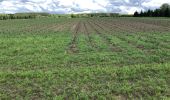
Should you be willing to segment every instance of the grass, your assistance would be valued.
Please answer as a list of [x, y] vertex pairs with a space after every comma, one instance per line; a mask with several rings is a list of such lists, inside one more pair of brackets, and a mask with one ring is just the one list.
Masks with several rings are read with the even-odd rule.
[[12, 72], [0, 72], [1, 84], [1, 99], [21, 98], [26, 99], [57, 99], [55, 100], [62, 99], [105, 99], [103, 98], [112, 99], [123, 99], [127, 98], [132, 99], [138, 98], [145, 99], [169, 99], [169, 88], [166, 88], [169, 86], [170, 78], [169, 80], [170, 72], [169, 74], [170, 68], [170, 63], [165, 64], [147, 64], [130, 66], [118, 67], [99, 67], [101, 66], [95, 67], [74, 67], [62, 68], [48, 69], [48, 67], [43, 70], [39, 69], [39, 70], [22, 71]]
[[[157, 28], [161, 27], [167, 29], [167, 27], [164, 23], [170, 20], [166, 19], [164, 22], [163, 18], [157, 19], [151, 19], [147, 18], [148, 22], [142, 21], [145, 19], [129, 18], [113, 18], [79, 19], [60, 19], [60, 20], [53, 18], [41, 18], [39, 19], [17, 20], [12, 20], [0, 21], [0, 99], [42, 99], [52, 99], [56, 100], [61, 99], [114, 99], [118, 100], [131, 99], [170, 99], [170, 72], [170, 50], [169, 46], [170, 30], [165, 32]], [[78, 34], [76, 40], [72, 43], [75, 31], [74, 26], [76, 26], [79, 21], [80, 23], [80, 29], [77, 30]], [[74, 43], [76, 52], [70, 52], [70, 47]], [[83, 23], [85, 23], [87, 27], [87, 31], [83, 30]], [[152, 25], [154, 22], [161, 23], [160, 25]], [[140, 25], [143, 25], [145, 22], [145, 27], [141, 28]], [[115, 26], [111, 26], [113, 21]], [[153, 31], [147, 27], [153, 28]], [[97, 33], [94, 29], [95, 28], [99, 33]], [[91, 25], [87, 22], [91, 22]], [[134, 25], [136, 28], [133, 29]]]

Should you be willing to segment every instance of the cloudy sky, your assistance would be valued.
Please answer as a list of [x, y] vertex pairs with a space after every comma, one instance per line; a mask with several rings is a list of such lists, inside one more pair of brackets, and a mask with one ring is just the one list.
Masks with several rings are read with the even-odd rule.
[[105, 12], [122, 13], [131, 14], [135, 12], [137, 9], [137, 11], [149, 9], [154, 9], [160, 7], [160, 5], [164, 3], [169, 3], [170, 5], [170, 0], [0, 0], [0, 13], [8, 13], [27, 12], [43, 12], [56, 13], [63, 14], [74, 13], [78, 13]]

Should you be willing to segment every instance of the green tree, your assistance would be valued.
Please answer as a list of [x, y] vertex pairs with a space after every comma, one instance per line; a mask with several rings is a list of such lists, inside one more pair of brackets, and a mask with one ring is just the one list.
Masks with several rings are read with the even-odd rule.
[[167, 3], [166, 3], [162, 4], [163, 5], [159, 8], [163, 11], [165, 11], [167, 8], [170, 9], [170, 5]]
[[164, 4], [160, 7], [160, 16], [164, 17], [168, 17], [168, 13], [170, 12], [168, 12], [170, 8], [170, 5], [166, 3]]
[[165, 17], [170, 17], [170, 9], [168, 8], [166, 8], [164, 15], [165, 13]]
[[139, 13], [137, 11], [134, 13], [134, 17], [139, 17]]
[[141, 9], [140, 16], [143, 17], [144, 15], [144, 14], [142, 10]]
[[154, 17], [159, 17], [160, 15], [160, 9], [156, 9], [155, 11], [154, 9], [153, 16]]
[[152, 17], [152, 11], [150, 9], [146, 12], [146, 16], [151, 17]]

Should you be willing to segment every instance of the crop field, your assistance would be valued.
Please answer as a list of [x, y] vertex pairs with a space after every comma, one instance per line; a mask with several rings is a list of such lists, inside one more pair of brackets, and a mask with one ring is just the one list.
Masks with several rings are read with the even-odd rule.
[[114, 99], [112, 100], [141, 99], [147, 100], [153, 99], [157, 100], [166, 99], [170, 99], [170, 18], [113, 18], [106, 18], [47, 18], [6, 20], [0, 21], [0, 99], [5, 100], [17, 99], [30, 100], [48, 100], [46, 99], [58, 100], [62, 99], [69, 100], [74, 100], [78, 99], [85, 100], [97, 100]]

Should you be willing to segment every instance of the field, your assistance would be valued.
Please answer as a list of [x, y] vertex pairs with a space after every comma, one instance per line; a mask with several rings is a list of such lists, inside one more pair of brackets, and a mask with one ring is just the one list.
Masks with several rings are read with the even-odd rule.
[[113, 99], [119, 100], [134, 99], [170, 99], [170, 19], [166, 18], [111, 18], [63, 18], [57, 19], [53, 18], [21, 19], [0, 21], [0, 99], [4, 100], [9, 99], [9, 100], [14, 99], [34, 100], [51, 99], [57, 100], [62, 99], [70, 100], [81, 99], [85, 100], [90, 99], [96, 100]]

